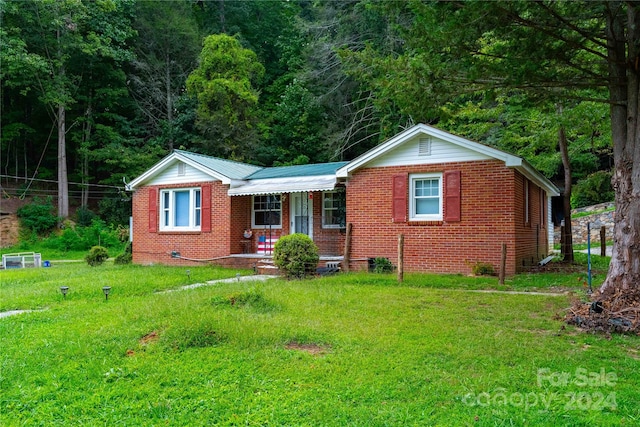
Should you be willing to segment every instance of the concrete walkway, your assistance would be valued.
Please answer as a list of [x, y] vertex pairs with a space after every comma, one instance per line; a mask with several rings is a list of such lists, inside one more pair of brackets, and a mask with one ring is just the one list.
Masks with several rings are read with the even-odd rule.
[[[595, 256], [600, 256], [601, 252], [601, 249], [599, 245], [595, 246], [590, 247], [590, 252], [592, 256], [597, 255]], [[606, 256], [612, 256], [612, 246], [607, 246], [606, 249]], [[585, 249], [580, 251], [582, 253], [589, 253], [589, 249]]]
[[193, 289], [205, 286], [210, 286], [221, 283], [246, 282], [262, 282], [267, 280], [277, 278], [281, 276], [269, 275], [246, 275], [244, 276], [239, 276], [232, 278], [222, 279], [209, 281], [202, 283], [197, 283], [180, 287], [176, 289], [172, 289], [158, 292], [156, 293], [166, 293], [180, 291], [184, 290]]
[[16, 315], [26, 313], [38, 311], [44, 311], [42, 310], [9, 310], [11, 311], [0, 312], [0, 318], [2, 318]]

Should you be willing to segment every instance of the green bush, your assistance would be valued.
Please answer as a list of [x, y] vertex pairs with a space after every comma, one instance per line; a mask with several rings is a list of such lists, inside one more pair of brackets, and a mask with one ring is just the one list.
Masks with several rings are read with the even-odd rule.
[[573, 186], [571, 198], [571, 205], [573, 209], [584, 207], [607, 202], [613, 201], [616, 196], [611, 184], [611, 178], [612, 176], [610, 171], [598, 171], [581, 180]]
[[125, 252], [118, 255], [114, 258], [114, 264], [119, 265], [124, 265], [132, 263], [132, 254], [130, 253]]
[[54, 213], [54, 207], [50, 196], [43, 200], [37, 197], [30, 203], [21, 207], [17, 211], [17, 215], [19, 218], [22, 226], [38, 234], [42, 234], [51, 230], [58, 224], [59, 219]]
[[299, 233], [280, 237], [274, 245], [274, 251], [273, 260], [275, 265], [280, 269], [289, 277], [301, 278], [310, 273], [314, 273], [316, 269], [319, 259], [318, 248], [309, 236]]
[[125, 248], [124, 252], [116, 256], [114, 260], [114, 264], [119, 265], [123, 265], [132, 263], [132, 247], [131, 242], [128, 242]]
[[476, 262], [472, 267], [472, 273], [477, 276], [482, 275], [491, 275], [489, 276], [495, 275], [495, 271], [493, 265], [489, 263], [481, 262]]
[[389, 273], [393, 271], [394, 267], [392, 263], [388, 258], [382, 257], [378, 257], [374, 259], [374, 267], [373, 271], [376, 273]]
[[85, 257], [85, 261], [91, 266], [97, 266], [102, 264], [108, 257], [108, 253], [106, 248], [101, 246], [93, 246], [90, 251]]

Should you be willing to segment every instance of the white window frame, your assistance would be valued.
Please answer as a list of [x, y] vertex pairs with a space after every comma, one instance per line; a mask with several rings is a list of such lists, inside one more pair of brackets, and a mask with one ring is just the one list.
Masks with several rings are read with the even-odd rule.
[[[409, 221], [443, 221], [443, 205], [444, 201], [443, 192], [443, 173], [423, 173], [421, 174], [411, 174], [409, 178], [410, 183], [409, 196]], [[438, 180], [438, 184], [439, 192], [438, 196], [433, 196], [438, 198], [439, 206], [439, 212], [436, 214], [416, 214], [416, 198], [415, 194], [416, 182], [423, 180]]]
[[[333, 207], [328, 209], [325, 203], [327, 196], [332, 195], [332, 196], [336, 194], [341, 193], [341, 191], [323, 191], [322, 206], [322, 229], [337, 229], [346, 228], [346, 223], [345, 225], [337, 224], [326, 224], [325, 222], [328, 217], [327, 212], [330, 211], [336, 211], [340, 208]], [[344, 208], [346, 211], [346, 197], [345, 200], [345, 204]]]
[[[268, 195], [253, 195], [251, 201], [251, 218], [252, 228], [263, 228], [282, 229], [282, 208], [283, 198], [281, 194], [270, 194]], [[276, 195], [279, 199], [278, 203], [279, 203], [280, 208], [270, 210], [273, 212], [279, 212], [280, 223], [276, 225], [277, 224], [268, 225], [270, 224], [257, 224], [255, 220], [256, 220], [256, 212], [265, 212], [269, 209], [261, 209], [257, 210], [255, 209], [256, 197], [272, 197]]]
[[[202, 192], [200, 187], [192, 188], [176, 188], [160, 190], [159, 219], [160, 231], [200, 231], [202, 222]], [[180, 192], [189, 192], [189, 224], [186, 226], [175, 226], [175, 214], [176, 204], [175, 202], [176, 194]], [[196, 206], [196, 194], [199, 194], [200, 206]]]

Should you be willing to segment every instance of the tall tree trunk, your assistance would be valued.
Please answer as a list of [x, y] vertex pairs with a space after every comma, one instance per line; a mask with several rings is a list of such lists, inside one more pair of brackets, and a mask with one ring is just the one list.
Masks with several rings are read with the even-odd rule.
[[572, 235], [571, 203], [572, 185], [572, 180], [570, 160], [568, 155], [567, 142], [564, 126], [561, 125], [558, 131], [558, 143], [564, 170], [564, 188], [563, 199], [564, 223], [562, 241], [562, 253], [564, 261], [569, 262], [574, 262], [574, 257]]
[[612, 257], [607, 277], [600, 290], [604, 293], [617, 289], [640, 288], [640, 133], [638, 117], [639, 112], [640, 30], [640, 15], [635, 4], [626, 1], [626, 16], [620, 13], [622, 6], [621, 2], [607, 2], [607, 33], [610, 81], [609, 86], [611, 109], [612, 134], [614, 151], [614, 172], [612, 183], [615, 190], [616, 210], [615, 214]]
[[93, 122], [91, 100], [89, 103], [86, 113], [86, 119], [83, 126], [83, 141], [82, 145], [83, 149], [80, 151], [81, 157], [81, 170], [82, 182], [81, 207], [88, 208], [89, 189], [88, 185], [89, 179], [89, 147], [92, 129], [92, 120]]
[[61, 218], [67, 218], [69, 215], [69, 206], [68, 183], [67, 171], [66, 148], [66, 110], [64, 104], [58, 104], [57, 118], [58, 128], [58, 216]]
[[172, 89], [171, 80], [171, 59], [169, 55], [166, 55], [165, 60], [165, 83], [166, 105], [167, 122], [168, 130], [168, 147], [169, 151], [172, 151], [174, 146], [174, 131], [174, 125]]
[[224, 0], [218, 0], [219, 4], [219, 12], [220, 30], [221, 34], [226, 32], [225, 23], [225, 9]]

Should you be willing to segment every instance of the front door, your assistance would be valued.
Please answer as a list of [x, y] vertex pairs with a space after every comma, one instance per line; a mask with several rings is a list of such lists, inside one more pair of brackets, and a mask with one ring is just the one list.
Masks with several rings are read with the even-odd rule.
[[313, 200], [311, 197], [311, 193], [303, 192], [299, 193], [291, 193], [290, 198], [290, 221], [291, 233], [300, 233], [305, 234], [312, 238], [313, 238]]

